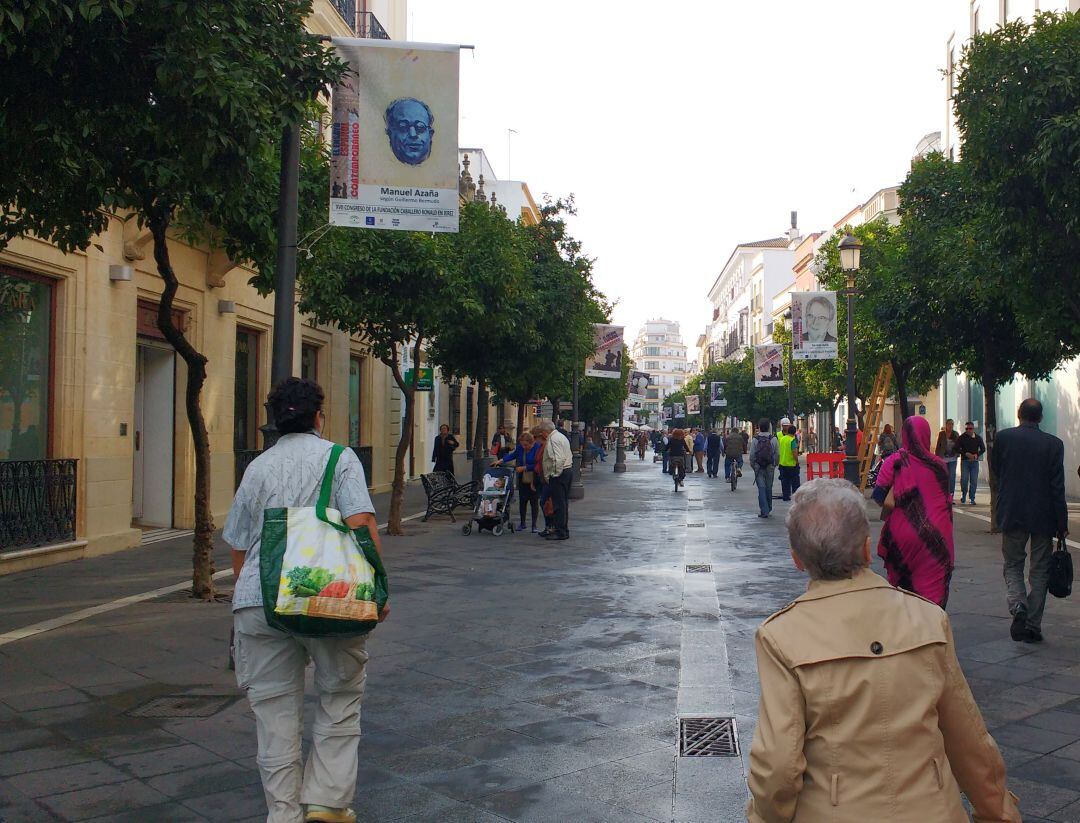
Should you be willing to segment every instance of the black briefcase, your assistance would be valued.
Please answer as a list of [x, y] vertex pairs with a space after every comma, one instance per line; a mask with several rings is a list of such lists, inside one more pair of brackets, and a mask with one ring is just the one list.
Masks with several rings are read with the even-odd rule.
[[1052, 595], [1059, 598], [1065, 598], [1071, 594], [1073, 581], [1073, 568], [1072, 559], [1063, 539], [1058, 538], [1056, 546], [1051, 556], [1049, 571], [1048, 591]]

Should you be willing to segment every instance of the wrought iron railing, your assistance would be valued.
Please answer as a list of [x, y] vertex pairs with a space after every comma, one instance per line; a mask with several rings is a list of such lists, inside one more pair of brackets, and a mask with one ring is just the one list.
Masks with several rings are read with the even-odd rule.
[[357, 18], [357, 35], [362, 38], [390, 40], [391, 38], [386, 30], [372, 12], [361, 12]]
[[356, 0], [332, 0], [333, 5], [348, 24], [350, 28], [355, 30], [357, 18], [356, 4]]
[[0, 552], [74, 541], [76, 535], [77, 459], [56, 459], [52, 460], [28, 460], [0, 461]]

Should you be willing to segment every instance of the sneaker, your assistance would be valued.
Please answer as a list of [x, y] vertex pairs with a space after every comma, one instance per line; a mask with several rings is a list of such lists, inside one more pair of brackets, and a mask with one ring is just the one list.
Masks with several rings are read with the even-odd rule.
[[1018, 642], [1026, 639], [1029, 635], [1027, 627], [1027, 610], [1025, 605], [1018, 605], [1013, 613], [1013, 617], [1010, 628], [1010, 635], [1013, 640]]
[[531, 528], [531, 532], [535, 534], [539, 533], [538, 532], [537, 526], [535, 525], [534, 524]]
[[517, 531], [521, 532], [525, 532], [526, 526], [525, 521], [521, 521], [518, 526]]
[[357, 818], [355, 812], [351, 809], [334, 808], [311, 804], [308, 804], [305, 819], [306, 823], [316, 822], [317, 823], [356, 823]]
[[554, 532], [547, 529], [538, 532], [538, 537], [545, 538]]
[[1036, 629], [1028, 626], [1027, 631], [1027, 635], [1022, 641], [1030, 644], [1043, 642], [1043, 636], [1040, 629]]

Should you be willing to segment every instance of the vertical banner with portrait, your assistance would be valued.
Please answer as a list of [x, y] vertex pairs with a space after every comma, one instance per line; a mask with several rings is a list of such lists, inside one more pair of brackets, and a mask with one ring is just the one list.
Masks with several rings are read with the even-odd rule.
[[715, 381], [710, 383], [710, 407], [727, 407], [727, 400], [725, 394], [726, 383]]
[[459, 219], [458, 182], [458, 142], [459, 46], [410, 43], [369, 39], [333, 38], [337, 55], [348, 65], [348, 70], [332, 92], [330, 224], [371, 229], [458, 232]]
[[783, 356], [784, 346], [779, 344], [754, 345], [754, 363], [755, 387], [781, 387], [785, 385], [783, 366]]
[[621, 378], [622, 368], [624, 327], [605, 324], [594, 324], [595, 346], [594, 353], [587, 359], [584, 372], [586, 376], [606, 378]]
[[688, 394], [686, 397], [686, 408], [688, 414], [700, 414], [700, 396], [696, 394]]
[[832, 291], [820, 291], [816, 292], [794, 292], [791, 296], [793, 359], [800, 360], [833, 359], [838, 357], [837, 329], [837, 293]]
[[647, 388], [651, 381], [651, 375], [645, 372], [633, 370], [629, 376], [629, 399], [633, 402], [637, 403], [638, 407], [647, 399]]
[[684, 403], [675, 402], [673, 405], [673, 417], [677, 419], [684, 419], [686, 416], [686, 407]]

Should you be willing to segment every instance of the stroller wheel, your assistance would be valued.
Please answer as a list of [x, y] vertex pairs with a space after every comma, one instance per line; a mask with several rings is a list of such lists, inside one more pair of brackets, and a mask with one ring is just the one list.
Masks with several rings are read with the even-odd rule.
[[502, 524], [499, 524], [492, 527], [492, 531], [493, 535], [497, 537], [502, 535], [504, 531]]
[[468, 523], [463, 525], [461, 529], [463, 535], [467, 536], [471, 534], [472, 528], [472, 523]]

